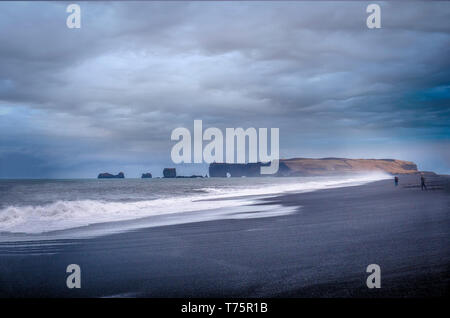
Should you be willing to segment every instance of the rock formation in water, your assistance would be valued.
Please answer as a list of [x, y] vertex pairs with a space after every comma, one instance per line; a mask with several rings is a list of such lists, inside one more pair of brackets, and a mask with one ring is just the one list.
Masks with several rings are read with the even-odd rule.
[[201, 175], [191, 175], [189, 176], [176, 176], [176, 178], [205, 178]]
[[236, 164], [220, 163], [211, 163], [209, 167], [209, 177], [225, 177], [229, 176], [234, 177], [255, 177], [260, 176], [260, 172], [261, 166], [267, 165], [269, 164], [259, 163]]
[[[335, 158], [309, 159], [311, 158], [294, 158], [290, 159], [281, 159], [279, 163], [279, 169], [277, 174], [273, 175], [262, 175], [265, 176], [314, 176], [337, 175], [352, 173], [380, 171], [392, 174], [411, 174], [418, 173], [417, 166], [412, 162], [393, 159], [357, 159]], [[261, 163], [238, 164], [216, 163], [212, 163], [209, 167], [209, 173], [210, 177], [227, 177], [227, 175], [234, 177], [240, 177], [244, 176], [251, 177], [261, 176], [260, 171], [260, 166], [269, 164]]]
[[143, 173], [141, 176], [141, 178], [152, 178], [152, 174], [150, 173]]
[[176, 168], [164, 168], [163, 173], [164, 178], [175, 178], [176, 176]]
[[101, 173], [98, 175], [98, 179], [103, 179], [120, 178], [125, 178], [124, 173], [122, 172], [120, 172], [116, 175], [115, 175], [108, 173]]

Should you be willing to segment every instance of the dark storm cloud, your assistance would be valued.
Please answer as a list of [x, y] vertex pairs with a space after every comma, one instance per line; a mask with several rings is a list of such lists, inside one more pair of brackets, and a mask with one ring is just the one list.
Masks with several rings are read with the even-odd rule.
[[[65, 3], [0, 3], [0, 103], [1, 157], [8, 158], [18, 154], [29, 159], [30, 165], [42, 165], [42, 159], [60, 175], [65, 175], [57, 169], [71, 168], [86, 176], [106, 166], [112, 169], [129, 166], [132, 175], [147, 166], [161, 167], [170, 163], [170, 131], [180, 126], [191, 128], [194, 119], [203, 119], [205, 126], [232, 127], [280, 127], [281, 155], [286, 156], [322, 156], [397, 157], [414, 160], [426, 168], [448, 171], [449, 154], [439, 149], [449, 144], [450, 50], [450, 3], [382, 3], [382, 30], [369, 30], [365, 25], [367, 3], [244, 2], [82, 3], [82, 29], [70, 30], [65, 27]], [[14, 171], [24, 166], [4, 159]], [[45, 167], [43, 174], [52, 169]]]

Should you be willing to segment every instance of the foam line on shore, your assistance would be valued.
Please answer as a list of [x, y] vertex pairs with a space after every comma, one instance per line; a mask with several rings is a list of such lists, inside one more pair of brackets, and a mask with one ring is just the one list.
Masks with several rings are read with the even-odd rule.
[[[203, 188], [206, 193], [202, 195], [198, 194], [172, 198], [164, 198], [131, 202], [111, 202], [95, 200], [57, 201], [49, 204], [34, 206], [9, 206], [0, 210], [0, 232], [35, 234], [82, 227], [94, 224], [127, 221], [157, 216], [172, 215], [177, 218], [179, 223], [187, 223], [193, 221], [187, 216], [183, 219], [182, 215], [190, 212], [201, 211], [204, 220], [229, 218], [238, 207], [250, 206], [258, 202], [257, 197], [265, 197], [290, 192], [307, 192], [321, 189], [359, 185], [388, 178], [387, 174], [368, 174], [343, 178], [334, 178], [329, 180], [319, 179], [315, 181], [281, 184], [274, 186], [223, 189]], [[238, 214], [240, 218], [247, 217], [264, 217], [280, 215], [276, 213]], [[215, 213], [207, 212], [218, 209], [228, 212]], [[197, 216], [195, 221], [201, 221], [202, 217]]]

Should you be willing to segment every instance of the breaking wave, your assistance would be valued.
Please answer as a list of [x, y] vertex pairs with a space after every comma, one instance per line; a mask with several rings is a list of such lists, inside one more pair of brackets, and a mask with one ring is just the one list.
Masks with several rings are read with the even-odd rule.
[[[223, 188], [205, 187], [194, 189], [191, 195], [171, 198], [166, 197], [152, 200], [143, 200], [132, 202], [115, 202], [100, 200], [93, 200], [57, 201], [52, 203], [39, 205], [11, 205], [0, 210], [0, 232], [35, 234], [76, 228], [94, 224], [133, 220], [158, 216], [166, 216], [177, 219], [176, 223], [185, 223], [205, 220], [233, 218], [268, 217], [292, 213], [294, 209], [277, 208], [278, 212], [274, 212], [273, 206], [269, 207], [251, 207], [261, 213], [250, 213], [249, 206], [258, 203], [258, 198], [289, 192], [307, 192], [322, 189], [358, 185], [388, 178], [387, 174], [377, 173], [341, 178], [312, 180], [308, 181], [273, 185]], [[189, 212], [202, 211], [202, 213], [196, 213], [194, 219]], [[244, 211], [236, 207], [245, 207]]]

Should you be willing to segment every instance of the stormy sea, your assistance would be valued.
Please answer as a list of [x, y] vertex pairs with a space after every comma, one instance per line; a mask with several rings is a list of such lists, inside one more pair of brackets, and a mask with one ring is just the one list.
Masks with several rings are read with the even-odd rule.
[[[421, 190], [417, 175], [401, 176], [399, 184], [395, 186], [392, 176], [382, 173], [335, 177], [150, 179], [33, 180], [0, 180], [0, 297], [308, 297], [440, 297], [448, 295], [450, 254], [450, 180], [448, 176], [437, 176], [428, 179], [428, 191]], [[381, 288], [367, 289], [367, 266], [375, 264], [382, 270]], [[67, 288], [67, 267], [77, 265], [81, 270], [81, 288]]]

